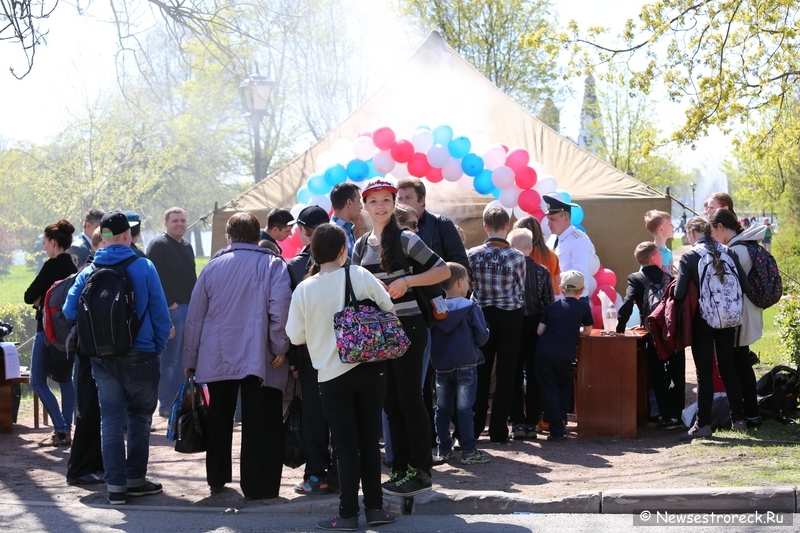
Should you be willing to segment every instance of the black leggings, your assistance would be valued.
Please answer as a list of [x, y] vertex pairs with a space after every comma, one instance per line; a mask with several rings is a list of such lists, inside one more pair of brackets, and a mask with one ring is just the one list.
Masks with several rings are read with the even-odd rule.
[[755, 418], [759, 416], [759, 412], [757, 400], [756, 379], [754, 371], [749, 359], [750, 350], [749, 346], [741, 346], [734, 349], [733, 360], [734, 368], [740, 384], [744, 407], [744, 413], [747, 418]]
[[697, 311], [692, 328], [692, 352], [696, 367], [698, 390], [698, 412], [697, 417], [699, 426], [705, 426], [711, 423], [711, 411], [713, 400], [712, 356], [715, 357], [720, 376], [725, 386], [731, 413], [731, 420], [736, 421], [744, 419], [744, 406], [741, 388], [734, 365], [734, 347], [736, 328], [715, 329], [710, 327]]
[[392, 471], [405, 473], [409, 466], [430, 474], [432, 466], [430, 421], [424, 403], [420, 384], [422, 380], [423, 355], [427, 344], [427, 330], [425, 322], [421, 315], [399, 317], [403, 327], [412, 344], [402, 357], [386, 362], [387, 388], [384, 408], [388, 419], [393, 449]]

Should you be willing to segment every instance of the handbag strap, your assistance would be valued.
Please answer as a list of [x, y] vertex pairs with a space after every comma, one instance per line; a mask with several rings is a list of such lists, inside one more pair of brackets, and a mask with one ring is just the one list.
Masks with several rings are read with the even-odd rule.
[[350, 267], [348, 267], [344, 269], [345, 271], [345, 298], [344, 307], [354, 306], [357, 301], [353, 290], [351, 281], [350, 276]]

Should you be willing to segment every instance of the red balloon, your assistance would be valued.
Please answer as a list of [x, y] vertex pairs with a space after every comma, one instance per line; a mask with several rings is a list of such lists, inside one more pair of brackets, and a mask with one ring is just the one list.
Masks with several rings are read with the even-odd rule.
[[399, 163], [408, 163], [414, 154], [414, 147], [412, 143], [406, 140], [400, 140], [393, 143], [390, 150], [393, 159]]
[[536, 183], [537, 179], [537, 175], [534, 169], [527, 166], [523, 165], [517, 168], [510, 167], [515, 170], [515, 181], [517, 186], [522, 189], [531, 189]]
[[602, 285], [615, 286], [617, 281], [615, 273], [609, 269], [601, 267], [598, 271], [594, 276], [598, 283], [598, 286]]
[[298, 249], [291, 241], [291, 239], [286, 239], [281, 245], [281, 249], [282, 251], [281, 256], [285, 259], [291, 259], [297, 255]]
[[529, 163], [530, 159], [528, 152], [522, 148], [516, 148], [507, 153], [506, 165], [516, 171], [524, 167]]
[[539, 209], [532, 213], [528, 213], [530, 214], [542, 223], [546, 217], [546, 216], [545, 212], [540, 209]]
[[437, 183], [443, 180], [442, 168], [431, 167], [426, 176], [427, 180], [433, 183]]
[[[606, 294], [612, 303], [616, 301], [616, 292], [613, 286], [606, 285], [600, 285], [591, 299], [593, 304], [597, 305], [601, 305], [601, 301], [599, 297], [599, 293], [602, 292]], [[600, 323], [602, 324], [602, 320]]]
[[506, 145], [502, 144], [501, 145], [501, 146], [507, 154], [509, 152], [509, 148]]
[[413, 176], [420, 178], [424, 177], [429, 171], [431, 167], [428, 162], [426, 153], [414, 153], [411, 159], [408, 163], [408, 172]]
[[375, 146], [381, 150], [389, 150], [395, 142], [395, 134], [391, 128], [386, 127], [376, 129], [372, 136]]
[[603, 327], [603, 314], [601, 305], [592, 305], [592, 315], [594, 320], [594, 324], [593, 328], [600, 329]]
[[537, 191], [530, 189], [521, 192], [518, 198], [518, 204], [520, 208], [528, 213], [533, 213], [540, 209], [541, 203], [541, 196]]

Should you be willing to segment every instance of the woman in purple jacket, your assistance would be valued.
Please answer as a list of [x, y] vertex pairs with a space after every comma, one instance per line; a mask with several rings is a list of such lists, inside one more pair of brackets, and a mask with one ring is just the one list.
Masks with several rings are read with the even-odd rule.
[[291, 298], [290, 279], [284, 260], [273, 252], [258, 246], [260, 227], [258, 219], [252, 213], [237, 213], [228, 220], [226, 230], [229, 246], [208, 263], [201, 273], [192, 294], [185, 329], [184, 368], [195, 371], [197, 382], [208, 384], [210, 399], [206, 464], [207, 480], [212, 493], [220, 493], [232, 479], [231, 457], [234, 413], [240, 388], [242, 402], [241, 489], [246, 499], [276, 498], [279, 494], [283, 460], [282, 395], [288, 380], [288, 365], [283, 364], [290, 342], [284, 330]]

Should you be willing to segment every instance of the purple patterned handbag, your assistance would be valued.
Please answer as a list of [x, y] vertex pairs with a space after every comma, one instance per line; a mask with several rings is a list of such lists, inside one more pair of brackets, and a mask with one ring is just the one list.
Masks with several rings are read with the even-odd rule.
[[334, 315], [334, 328], [340, 360], [344, 363], [361, 363], [378, 362], [397, 358], [403, 355], [411, 344], [397, 317], [392, 313], [383, 311], [371, 300], [357, 300], [351, 284], [349, 268], [345, 268], [345, 307]]

